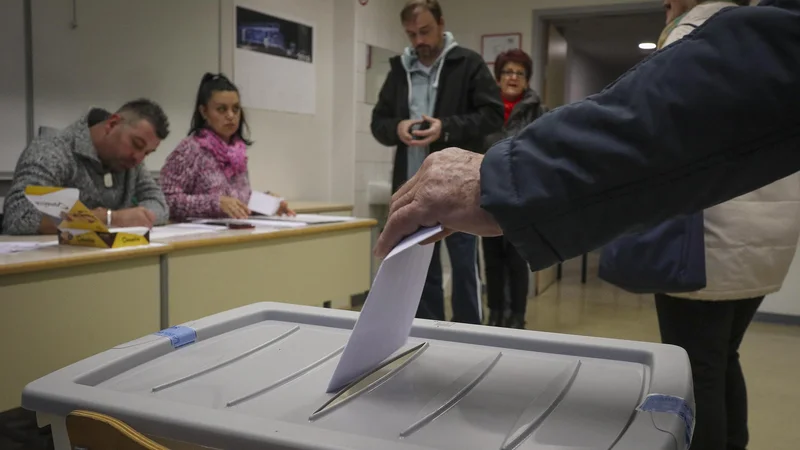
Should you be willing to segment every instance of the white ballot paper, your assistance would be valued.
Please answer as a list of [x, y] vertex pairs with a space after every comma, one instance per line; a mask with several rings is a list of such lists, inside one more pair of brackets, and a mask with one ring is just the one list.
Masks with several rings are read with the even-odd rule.
[[250, 199], [247, 207], [253, 212], [269, 216], [274, 215], [280, 207], [280, 204], [283, 199], [271, 195], [256, 191], [252, 191]]
[[366, 301], [328, 386], [328, 393], [337, 390], [379, 366], [387, 358], [406, 344], [421, 296], [434, 248], [433, 244], [422, 246], [418, 244], [443, 230], [438, 226], [421, 230], [402, 241], [393, 249], [381, 264]]

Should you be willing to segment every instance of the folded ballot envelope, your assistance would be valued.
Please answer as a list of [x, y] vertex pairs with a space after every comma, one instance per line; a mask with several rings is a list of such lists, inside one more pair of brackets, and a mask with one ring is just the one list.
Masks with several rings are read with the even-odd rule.
[[107, 228], [104, 222], [98, 219], [79, 199], [79, 190], [72, 188], [49, 187], [39, 186], [28, 186], [25, 191], [26, 197], [37, 209], [58, 224], [58, 243], [64, 245], [71, 245], [101, 248], [118, 248], [145, 245], [149, 244], [149, 228], [145, 227]]

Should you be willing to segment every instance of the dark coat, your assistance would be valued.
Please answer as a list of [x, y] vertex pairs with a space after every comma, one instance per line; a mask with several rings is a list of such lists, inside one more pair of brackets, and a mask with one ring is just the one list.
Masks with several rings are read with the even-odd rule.
[[487, 152], [481, 167], [481, 204], [496, 220], [523, 257], [537, 270], [596, 249], [627, 232], [654, 226], [669, 218], [702, 210], [759, 188], [800, 171], [800, 0], [765, 0], [757, 7], [728, 8], [712, 17], [685, 38], [649, 56], [600, 93], [585, 100], [555, 109], [533, 122], [516, 137], [501, 141]]
[[[445, 56], [440, 77], [434, 112], [434, 117], [442, 121], [442, 134], [439, 140], [430, 145], [430, 152], [435, 152], [451, 146], [483, 153], [485, 136], [501, 129], [503, 122], [503, 106], [497, 84], [481, 56], [473, 51], [459, 46], [452, 49]], [[376, 140], [387, 146], [396, 146], [392, 183], [394, 193], [407, 179], [407, 148], [399, 139], [396, 131], [399, 122], [410, 117], [408, 76], [399, 55], [390, 59], [390, 70], [380, 92], [378, 101], [372, 112], [371, 131]]]

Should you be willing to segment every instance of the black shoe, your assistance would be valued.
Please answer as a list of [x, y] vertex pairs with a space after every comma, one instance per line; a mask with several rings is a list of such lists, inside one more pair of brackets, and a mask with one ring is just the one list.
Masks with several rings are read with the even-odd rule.
[[505, 325], [509, 328], [521, 329], [525, 329], [526, 321], [525, 323], [525, 318], [524, 314], [517, 313], [513, 313]]
[[489, 326], [502, 327], [504, 320], [504, 315], [502, 311], [491, 310], [487, 325]]

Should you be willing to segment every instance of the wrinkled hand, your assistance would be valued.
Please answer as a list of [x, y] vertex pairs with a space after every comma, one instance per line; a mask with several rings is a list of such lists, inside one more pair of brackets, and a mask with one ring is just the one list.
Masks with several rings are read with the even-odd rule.
[[442, 124], [441, 120], [424, 115], [423, 116], [423, 121], [427, 122], [431, 125], [425, 130], [416, 130], [411, 133], [415, 138], [412, 142], [413, 146], [425, 147], [438, 140], [441, 136], [442, 128]]
[[374, 252], [377, 257], [383, 258], [405, 237], [417, 231], [420, 227], [443, 226], [444, 231], [423, 243], [435, 242], [454, 232], [462, 232], [482, 236], [497, 236], [502, 234], [502, 230], [491, 215], [480, 207], [480, 171], [483, 155], [455, 148], [449, 148], [428, 156], [419, 171], [393, 195], [388, 219], [385, 228], [379, 237]]
[[143, 227], [152, 228], [155, 222], [156, 218], [155, 214], [151, 211], [143, 207], [135, 207], [121, 210], [112, 211], [112, 226], [117, 227]]
[[398, 123], [397, 129], [397, 133], [398, 137], [402, 143], [408, 146], [415, 145], [413, 136], [410, 131], [411, 127], [424, 121], [420, 119], [414, 120], [410, 119], [406, 119]]
[[245, 204], [236, 198], [225, 196], [220, 196], [219, 202], [220, 208], [225, 214], [234, 219], [245, 219], [250, 216], [251, 212]]
[[278, 211], [276, 213], [277, 215], [282, 216], [284, 215], [292, 217], [296, 216], [296, 215], [295, 211], [294, 211], [288, 207], [288, 203], [285, 201], [281, 201]]

